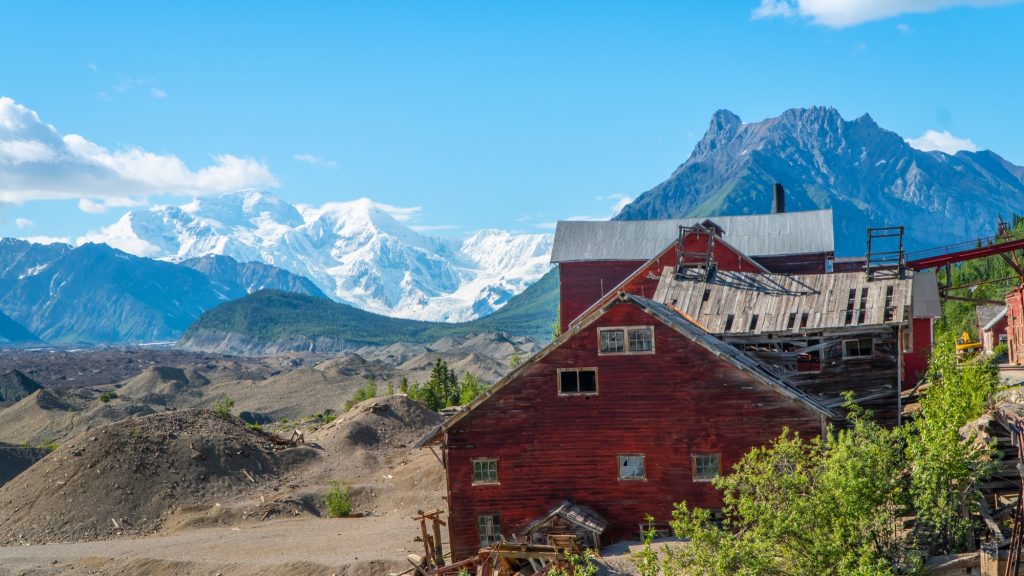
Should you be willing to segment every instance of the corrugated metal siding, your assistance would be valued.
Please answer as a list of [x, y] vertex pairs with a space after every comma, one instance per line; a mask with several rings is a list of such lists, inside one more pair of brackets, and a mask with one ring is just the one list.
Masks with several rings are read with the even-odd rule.
[[551, 259], [552, 263], [575, 261], [614, 260], [647, 260], [654, 257], [679, 236], [679, 225], [690, 226], [710, 219], [725, 231], [724, 239], [739, 251], [751, 256], [834, 252], [832, 210], [812, 211], [742, 216], [721, 216], [664, 220], [632, 221], [561, 221], [557, 224]]

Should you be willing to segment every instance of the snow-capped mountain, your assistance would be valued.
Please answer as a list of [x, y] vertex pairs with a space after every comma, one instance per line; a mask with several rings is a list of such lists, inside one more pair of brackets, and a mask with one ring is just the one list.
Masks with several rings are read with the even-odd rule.
[[261, 261], [307, 277], [332, 298], [374, 312], [406, 318], [462, 322], [488, 314], [548, 272], [551, 235], [535, 234], [518, 235], [498, 230], [483, 230], [464, 240], [433, 237], [416, 232], [394, 217], [391, 208], [367, 199], [330, 203], [318, 207], [294, 206], [264, 191], [245, 190], [195, 200], [182, 206], [159, 206], [129, 212], [111, 225], [84, 237], [81, 241], [102, 242], [136, 255], [178, 261], [209, 255], [228, 255], [242, 262]]

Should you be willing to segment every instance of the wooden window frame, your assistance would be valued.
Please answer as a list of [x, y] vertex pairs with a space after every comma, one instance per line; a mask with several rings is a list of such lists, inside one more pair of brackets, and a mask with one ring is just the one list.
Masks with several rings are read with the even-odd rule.
[[[617, 469], [616, 471], [619, 482], [646, 482], [647, 478], [646, 455], [643, 453], [618, 453], [615, 460]], [[642, 470], [642, 476], [638, 477], [632, 477], [624, 478], [622, 475], [623, 464], [622, 466], [622, 458], [628, 458], [631, 457], [639, 457], [640, 459]]]
[[[691, 454], [692, 472], [692, 479], [694, 482], [709, 483], [721, 474], [721, 453], [695, 453]], [[715, 475], [709, 478], [703, 478], [698, 475], [698, 458], [704, 458], [707, 457], [714, 457], [717, 467]]]
[[[477, 532], [481, 547], [489, 546], [493, 543], [497, 542], [501, 542], [505, 539], [501, 536], [502, 520], [501, 522], [502, 515], [499, 511], [491, 513], [477, 514], [476, 518]], [[481, 531], [480, 519], [486, 517], [491, 518], [491, 528], [493, 529], [495, 525], [494, 520], [497, 517], [497, 533], [492, 535], [488, 535], [489, 542], [484, 543], [484, 535]]]
[[[844, 361], [849, 360], [859, 360], [870, 359], [874, 356], [875, 339], [872, 337], [863, 337], [861, 338], [847, 338], [842, 340], [842, 356]], [[850, 355], [847, 354], [847, 342], [856, 341], [858, 342], [858, 351], [860, 348], [860, 341], [869, 339], [870, 343], [868, 354]]]
[[[632, 325], [628, 326], [617, 326], [601, 327], [597, 329], [598, 351], [598, 356], [636, 355], [655, 354], [656, 349], [655, 340], [655, 329], [654, 325]], [[623, 335], [623, 351], [619, 352], [606, 352], [602, 351], [601, 338], [602, 332], [621, 331]], [[629, 330], [639, 330], [646, 329], [650, 331], [651, 350], [647, 350], [635, 351], [631, 350], [629, 334]]]
[[[558, 396], [572, 397], [575, 396], [597, 396], [599, 392], [599, 376], [597, 367], [581, 367], [579, 368], [561, 368], [557, 369], [556, 385]], [[574, 392], [564, 392], [562, 388], [562, 373], [567, 372], [579, 372], [582, 371], [594, 371], [595, 390], [592, 392], [584, 392], [580, 391]], [[577, 376], [577, 383], [579, 382]]]
[[[471, 459], [472, 471], [472, 481], [471, 485], [476, 486], [489, 486], [500, 485], [498, 466], [499, 458], [483, 457]], [[494, 464], [494, 480], [477, 480], [476, 475], [476, 463], [493, 462]]]

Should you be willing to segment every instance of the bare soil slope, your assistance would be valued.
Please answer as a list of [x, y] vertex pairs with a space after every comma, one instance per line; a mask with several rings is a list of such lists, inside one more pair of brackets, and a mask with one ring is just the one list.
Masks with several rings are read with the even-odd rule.
[[144, 534], [154, 531], [173, 508], [233, 500], [254, 492], [257, 481], [265, 489], [267, 484], [282, 477], [282, 462], [315, 457], [313, 449], [301, 448], [301, 458], [292, 453], [284, 457], [275, 451], [276, 446], [264, 436], [243, 427], [237, 420], [227, 421], [208, 411], [188, 410], [131, 418], [77, 436], [0, 489], [0, 544], [33, 543], [102, 539], [121, 534]]

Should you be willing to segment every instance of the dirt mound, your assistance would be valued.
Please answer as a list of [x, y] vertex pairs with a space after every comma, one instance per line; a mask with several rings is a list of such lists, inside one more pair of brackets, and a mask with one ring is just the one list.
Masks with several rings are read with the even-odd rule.
[[122, 534], [144, 534], [156, 529], [171, 509], [230, 502], [272, 486], [279, 481], [286, 463], [314, 457], [313, 449], [303, 448], [275, 452], [275, 445], [267, 437], [243, 427], [237, 420], [229, 421], [203, 410], [182, 410], [123, 420], [75, 437], [0, 489], [0, 544], [103, 539]]
[[0, 442], [0, 486], [7, 482], [28, 468], [37, 461], [43, 458], [48, 453], [47, 449], [18, 446]]
[[44, 388], [14, 405], [0, 412], [0, 441], [35, 446], [60, 443], [83, 432], [135, 415], [153, 414], [154, 410], [148, 405], [119, 398], [104, 403], [94, 398], [80, 397], [68, 392], [54, 392]]
[[119, 395], [146, 403], [162, 405], [181, 405], [193, 402], [202, 395], [201, 388], [209, 384], [209, 380], [194, 368], [184, 369], [178, 367], [160, 366], [148, 367], [141, 373], [127, 381], [118, 391]]
[[442, 417], [419, 403], [414, 401], [403, 395], [370, 399], [357, 404], [332, 423], [317, 431], [316, 438], [331, 453], [343, 453], [357, 449], [374, 450], [401, 448], [409, 448], [428, 431], [441, 422]]
[[0, 408], [12, 405], [27, 397], [38, 390], [42, 389], [42, 386], [18, 370], [12, 370], [0, 375]]

